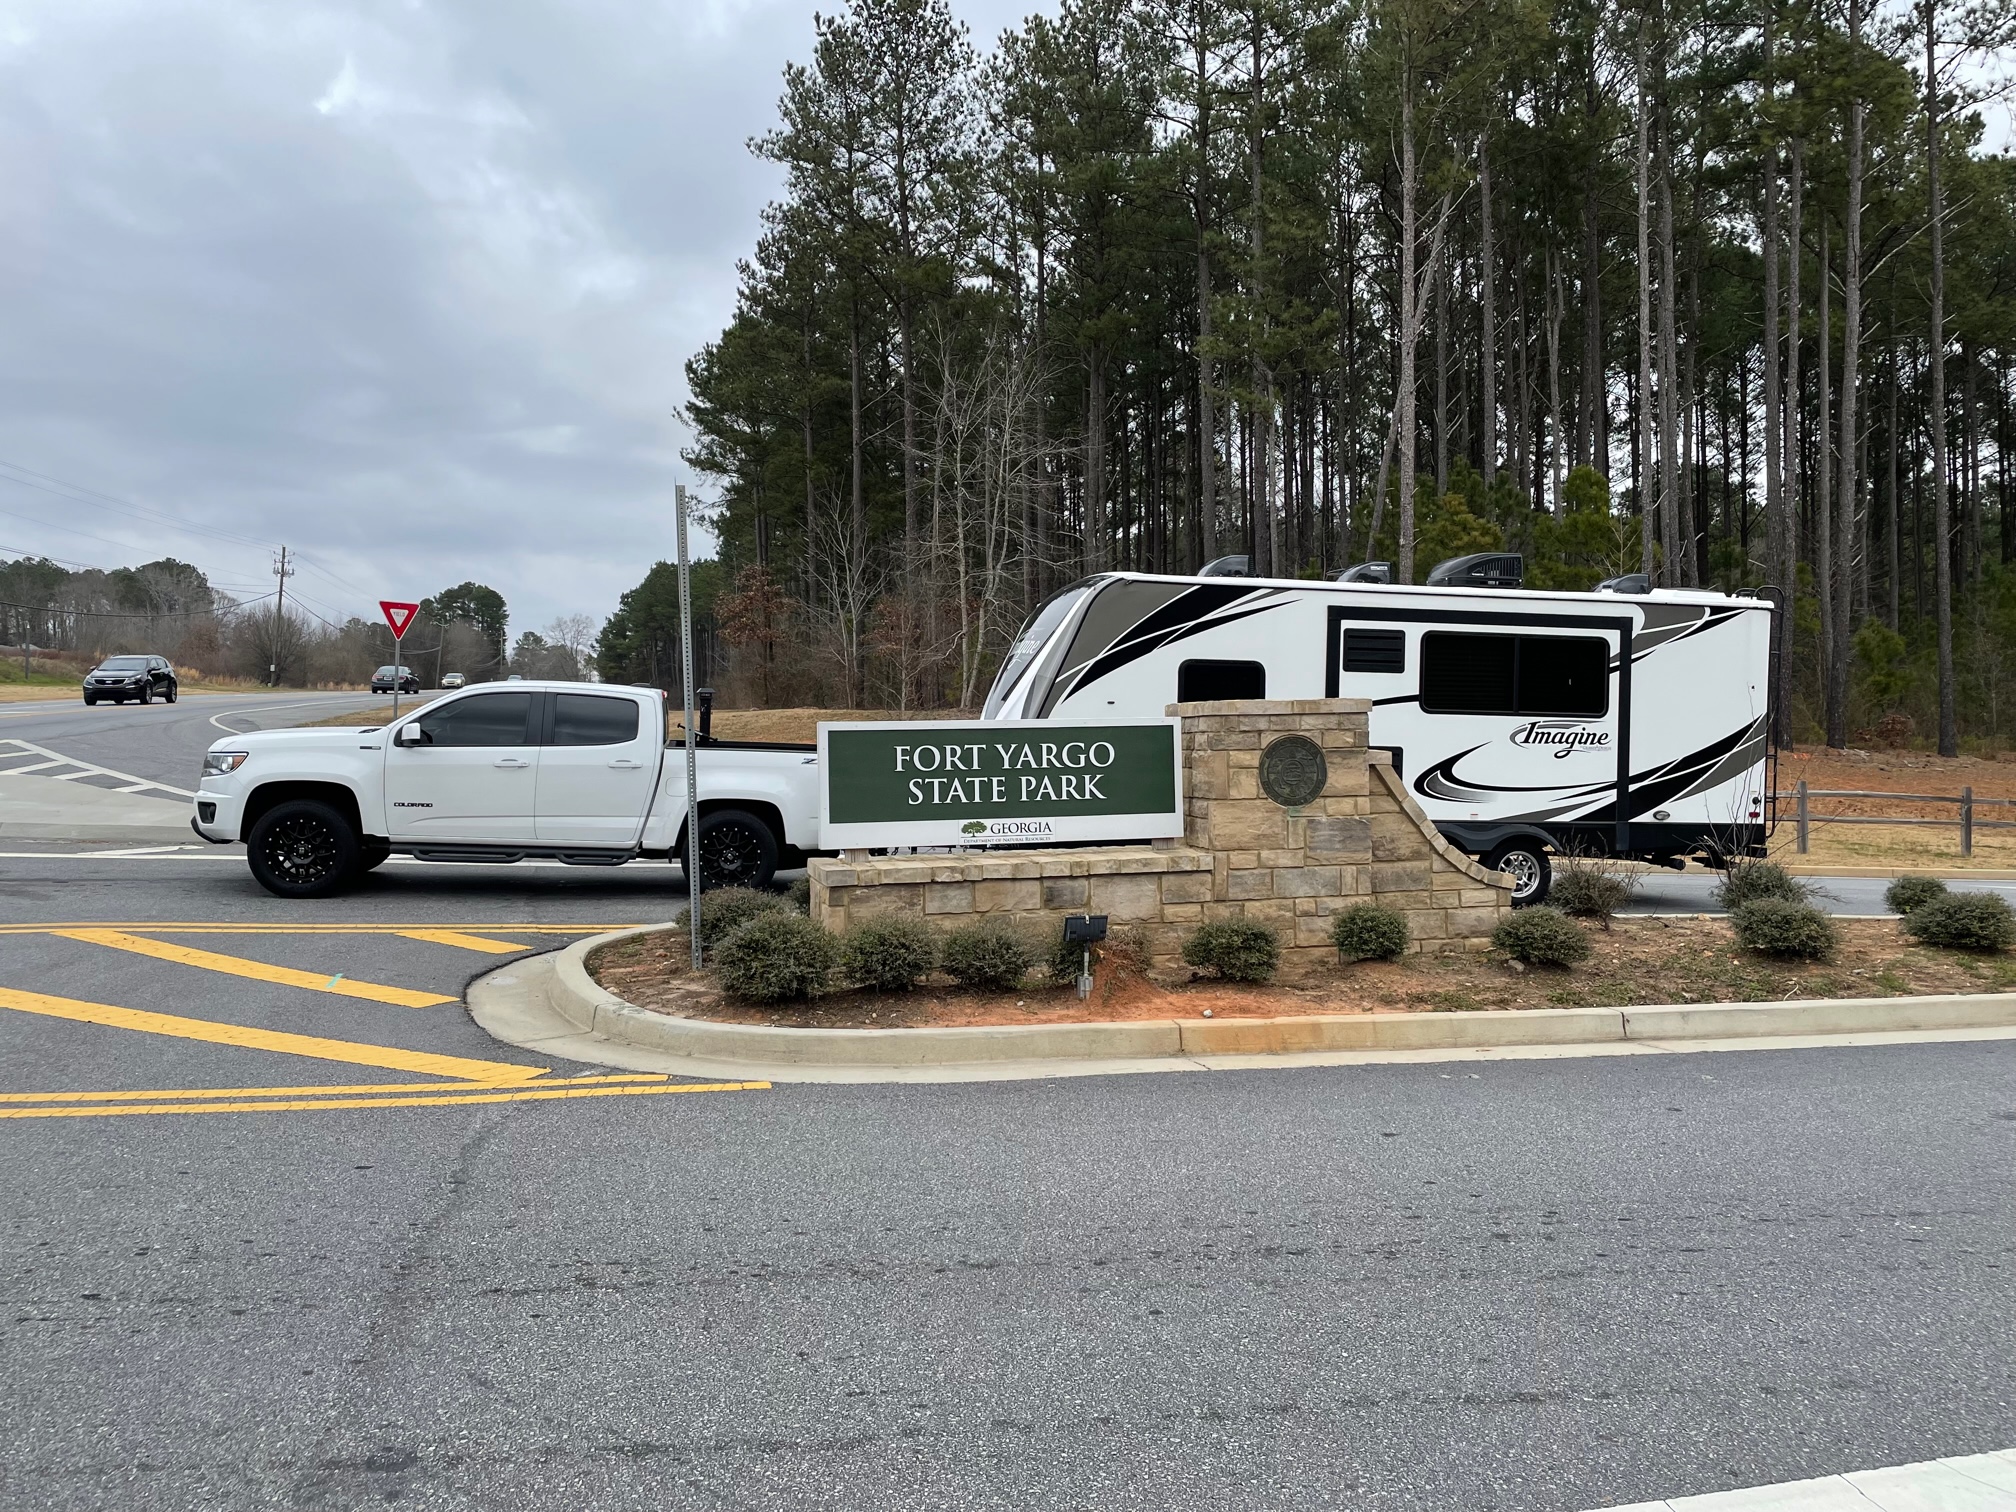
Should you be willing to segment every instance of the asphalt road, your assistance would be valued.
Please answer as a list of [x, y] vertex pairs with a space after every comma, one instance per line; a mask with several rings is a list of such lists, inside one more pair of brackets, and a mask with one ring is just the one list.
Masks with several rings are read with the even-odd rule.
[[676, 869], [386, 867], [350, 897], [304, 906], [272, 900], [230, 858], [81, 856], [0, 859], [0, 1508], [334, 1508], [1322, 1508], [1561, 1512], [2016, 1445], [2016, 1042], [1183, 1074], [981, 1084], [699, 1091], [536, 1058], [482, 1035], [457, 1001], [472, 974], [600, 927], [666, 916], [679, 902]]
[[392, 699], [384, 695], [275, 692], [271, 694], [185, 694], [174, 704], [83, 706], [79, 697], [45, 703], [0, 704], [0, 741], [16, 738], [53, 749], [76, 759], [184, 789], [194, 789], [204, 753], [212, 743], [233, 731], [293, 726], [355, 709], [382, 707], [389, 713]]

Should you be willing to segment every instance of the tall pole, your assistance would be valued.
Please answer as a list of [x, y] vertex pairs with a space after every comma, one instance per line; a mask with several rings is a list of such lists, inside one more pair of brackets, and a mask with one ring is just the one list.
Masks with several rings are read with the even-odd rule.
[[[269, 674], [272, 684], [277, 687], [279, 682], [279, 665], [282, 654], [282, 639], [284, 635], [284, 605], [285, 583], [294, 570], [288, 565], [288, 549], [284, 544], [280, 549], [279, 559], [273, 570], [279, 582], [272, 661], [269, 665]], [[397, 645], [395, 640], [395, 681]]]
[[675, 490], [677, 510], [677, 551], [679, 583], [683, 718], [687, 798], [686, 841], [684, 866], [689, 894], [688, 924], [693, 966], [696, 971], [702, 966], [700, 915], [702, 885], [698, 825], [697, 776], [695, 761], [695, 718], [692, 640], [692, 604], [687, 535], [688, 505], [686, 488], [679, 484]]

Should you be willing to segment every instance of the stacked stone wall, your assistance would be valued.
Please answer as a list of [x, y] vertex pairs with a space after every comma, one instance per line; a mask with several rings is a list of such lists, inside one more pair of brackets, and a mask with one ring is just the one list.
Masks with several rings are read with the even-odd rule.
[[[875, 912], [902, 912], [948, 926], [989, 915], [1055, 932], [1070, 914], [1103, 914], [1137, 941], [1157, 973], [1180, 973], [1182, 940], [1206, 920], [1249, 918], [1272, 926], [1283, 944], [1283, 975], [1293, 980], [1335, 963], [1331, 916], [1354, 903], [1376, 901], [1406, 913], [1414, 951], [1481, 949], [1510, 904], [1510, 881], [1450, 847], [1408, 795], [1385, 754], [1367, 749], [1368, 702], [1328, 699], [1182, 704], [1168, 710], [1182, 721], [1185, 839], [1156, 845], [867, 858], [854, 854], [811, 861], [813, 917], [837, 931]], [[1299, 804], [1281, 801], [1284, 771], [1308, 788]], [[1276, 795], [1270, 797], [1262, 766], [1270, 762]], [[1314, 764], [1301, 740], [1313, 743], [1323, 759]]]

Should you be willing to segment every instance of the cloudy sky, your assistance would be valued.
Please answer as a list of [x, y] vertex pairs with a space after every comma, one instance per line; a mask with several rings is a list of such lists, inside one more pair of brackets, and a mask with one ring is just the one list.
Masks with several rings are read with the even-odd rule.
[[[602, 617], [654, 559], [672, 555], [672, 484], [692, 481], [678, 459], [684, 360], [722, 327], [732, 308], [736, 269], [778, 180], [744, 145], [772, 122], [784, 62], [810, 54], [812, 0], [0, 0], [0, 557], [29, 552], [105, 568], [173, 554], [243, 597], [270, 590], [272, 552], [283, 541], [303, 559], [289, 590], [331, 620], [473, 577], [505, 593], [518, 629], [578, 610]], [[1041, 0], [953, 0], [982, 46]]]

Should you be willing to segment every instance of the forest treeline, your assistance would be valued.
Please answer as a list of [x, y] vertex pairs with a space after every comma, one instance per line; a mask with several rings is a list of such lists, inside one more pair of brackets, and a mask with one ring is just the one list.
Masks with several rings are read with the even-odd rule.
[[1095, 570], [1192, 571], [1218, 555], [1247, 554], [1258, 573], [1306, 577], [1376, 558], [1417, 582], [1439, 558], [1501, 547], [1526, 553], [1529, 585], [1571, 588], [1642, 570], [1662, 585], [1789, 589], [1787, 726], [1834, 743], [1914, 732], [1946, 749], [2003, 735], [2016, 695], [2016, 515], [2005, 508], [2016, 317], [2016, 165], [1984, 147], [1982, 106], [2013, 35], [2007, 1], [1632, 0], [1073, 0], [978, 51], [942, 0], [851, 0], [785, 73], [776, 127], [750, 145], [784, 170], [727, 328], [689, 364], [692, 465], [716, 481], [721, 564], [710, 625], [727, 649], [736, 693], [766, 701], [973, 705], [1027, 610], [1061, 585]]

